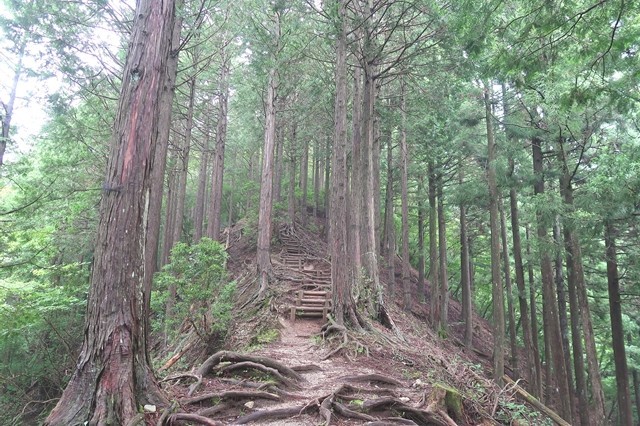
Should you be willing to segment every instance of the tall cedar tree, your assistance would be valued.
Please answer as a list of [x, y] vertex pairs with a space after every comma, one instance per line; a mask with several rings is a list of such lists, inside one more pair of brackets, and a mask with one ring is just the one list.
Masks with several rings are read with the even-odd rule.
[[114, 424], [126, 424], [138, 414], [139, 407], [144, 404], [163, 404], [167, 402], [159, 388], [148, 361], [145, 339], [145, 311], [143, 281], [145, 274], [144, 259], [151, 199], [159, 195], [151, 192], [151, 177], [156, 152], [159, 143], [158, 130], [165, 93], [169, 90], [167, 62], [171, 52], [171, 38], [174, 27], [175, 1], [138, 0], [130, 47], [125, 65], [122, 88], [116, 117], [112, 147], [100, 210], [100, 218], [84, 333], [85, 337], [74, 374], [57, 405], [44, 423], [47, 425], [100, 424], [110, 421]]

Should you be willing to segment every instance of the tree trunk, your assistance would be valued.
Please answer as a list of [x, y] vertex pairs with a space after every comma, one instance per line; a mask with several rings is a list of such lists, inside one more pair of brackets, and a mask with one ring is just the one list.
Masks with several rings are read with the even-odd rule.
[[122, 86], [114, 130], [112, 147], [101, 205], [101, 212], [89, 294], [83, 344], [74, 374], [58, 403], [45, 422], [46, 425], [94, 424], [126, 424], [137, 415], [139, 406], [146, 404], [164, 405], [168, 403], [157, 383], [149, 364], [146, 342], [144, 282], [145, 274], [145, 244], [149, 226], [151, 200], [160, 195], [152, 192], [151, 178], [157, 148], [162, 150], [158, 132], [163, 105], [160, 101], [169, 99], [165, 92], [172, 89], [165, 84], [170, 81], [167, 64], [171, 49], [171, 39], [174, 23], [174, 2], [168, 1], [159, 6], [153, 1], [140, 0], [137, 5], [130, 47], [125, 66]]
[[257, 252], [257, 269], [260, 281], [259, 297], [265, 296], [272, 273], [272, 267], [270, 259], [270, 246], [272, 231], [272, 219], [271, 215], [273, 200], [272, 193], [274, 185], [273, 178], [275, 141], [275, 126], [276, 116], [275, 103], [277, 83], [276, 80], [277, 74], [275, 69], [271, 69], [269, 73], [267, 92], [265, 103], [265, 122], [261, 186], [258, 223]]
[[389, 262], [389, 280], [388, 289], [391, 296], [395, 295], [395, 264], [396, 252], [394, 208], [393, 159], [393, 145], [390, 139], [387, 144], [387, 177], [385, 201], [385, 253]]
[[504, 339], [505, 331], [504, 306], [500, 258], [500, 236], [498, 206], [500, 197], [497, 186], [496, 169], [496, 145], [494, 136], [490, 89], [491, 81], [484, 89], [485, 114], [488, 148], [487, 182], [489, 189], [489, 203], [491, 238], [491, 261], [493, 308], [493, 379], [499, 386], [503, 386], [504, 366]]
[[[176, 190], [173, 211], [173, 218], [172, 229], [168, 229], [172, 234], [168, 243], [169, 251], [171, 251], [176, 243], [180, 242], [185, 212], [185, 203], [191, 139], [193, 124], [193, 112], [196, 84], [195, 78], [191, 78], [188, 82], [190, 90], [188, 108], [185, 126], [185, 132], [183, 144], [178, 155], [178, 164]], [[170, 320], [173, 319], [173, 310], [177, 295], [177, 288], [175, 283], [170, 283], [168, 291], [169, 294], [166, 302], [165, 311], [165, 327], [169, 327]], [[168, 330], [165, 328], [165, 338], [168, 334]]]
[[[467, 229], [466, 208], [461, 201], [459, 205], [460, 237], [460, 252], [461, 274], [462, 302], [462, 319], [465, 325], [464, 338], [464, 345], [470, 349], [473, 345], [473, 316], [470, 265], [469, 239]], [[459, 183], [463, 185], [464, 179], [464, 165], [461, 164], [459, 171]]]
[[354, 69], [353, 88], [352, 136], [352, 172], [351, 191], [352, 195], [351, 200], [353, 204], [353, 219], [351, 223], [351, 246], [350, 250], [352, 270], [356, 285], [359, 285], [361, 271], [362, 271], [362, 217], [363, 203], [362, 162], [362, 101], [361, 90], [362, 70], [357, 65]]
[[418, 224], [418, 296], [420, 303], [424, 303], [426, 299], [425, 278], [425, 254], [424, 252], [425, 248], [424, 239], [425, 241], [424, 229], [425, 213], [424, 198], [422, 195], [424, 185], [422, 176], [420, 175], [418, 185], [418, 216], [417, 220]]
[[[523, 335], [524, 346], [525, 350], [524, 365], [524, 370], [531, 384], [532, 394], [538, 396], [537, 390], [539, 386], [536, 363], [534, 355], [537, 348], [533, 341], [525, 283], [524, 268], [522, 256], [522, 247], [520, 235], [519, 213], [518, 209], [516, 189], [512, 186], [509, 192], [514, 261], [516, 278], [516, 283], [518, 290], [518, 298]], [[510, 159], [511, 169], [513, 171], [513, 160]]]
[[440, 311], [439, 271], [437, 233], [437, 222], [436, 183], [435, 168], [432, 160], [428, 162], [428, 188], [429, 210], [429, 246], [430, 268], [429, 272], [430, 288], [430, 296], [431, 300], [430, 307], [430, 313], [432, 325], [437, 332], [439, 325], [441, 316]]
[[296, 154], [295, 149], [296, 127], [296, 123], [294, 122], [291, 127], [291, 134], [289, 163], [289, 185], [287, 197], [288, 205], [288, 217], [289, 223], [294, 224], [296, 212], [295, 211], [295, 194], [296, 172]]
[[531, 315], [531, 330], [533, 349], [533, 356], [536, 378], [535, 383], [537, 386], [534, 390], [534, 395], [543, 400], [543, 390], [542, 369], [539, 346], [538, 331], [538, 319], [536, 297], [536, 290], [531, 250], [530, 233], [528, 224], [525, 229], [526, 241], [527, 268], [529, 287], [529, 291]]
[[575, 389], [578, 400], [578, 407], [577, 412], [580, 419], [580, 424], [585, 425], [591, 425], [589, 409], [586, 390], [585, 369], [583, 347], [581, 336], [580, 316], [576, 288], [576, 276], [569, 233], [566, 223], [564, 226], [564, 239], [566, 254], [566, 266], [568, 274], [567, 280], [568, 288], [570, 315], [570, 322], [573, 353], [573, 361], [575, 377]]
[[301, 163], [300, 168], [300, 177], [301, 199], [299, 205], [299, 211], [301, 223], [303, 227], [306, 227], [308, 214], [307, 213], [308, 184], [308, 178], [309, 146], [308, 138], [305, 137], [303, 142]]
[[[540, 246], [539, 254], [541, 265], [542, 286], [543, 294], [543, 313], [546, 319], [546, 332], [548, 332], [550, 357], [546, 361], [552, 365], [553, 375], [557, 380], [557, 391], [552, 398], [561, 400], [560, 415], [567, 420], [571, 420], [571, 404], [566, 395], [571, 395], [569, 389], [566, 370], [564, 361], [563, 348], [556, 295], [554, 288], [551, 259], [547, 250], [542, 247], [549, 243], [547, 227], [544, 222], [544, 214], [539, 208], [536, 212], [537, 222], [537, 234]], [[534, 195], [540, 195], [544, 193], [543, 159], [541, 138], [535, 137], [532, 140], [533, 168], [536, 178], [534, 185]], [[552, 377], [547, 376], [547, 381]]]
[[18, 52], [18, 61], [15, 68], [8, 101], [6, 104], [3, 104], [4, 109], [4, 113], [2, 116], [2, 123], [0, 139], [0, 168], [3, 166], [5, 153], [7, 144], [10, 139], [10, 132], [14, 106], [17, 93], [17, 89], [22, 72], [23, 59], [26, 46], [26, 40], [22, 40]]
[[[158, 251], [160, 236], [162, 208], [165, 173], [166, 168], [173, 101], [175, 90], [181, 37], [182, 19], [178, 13], [175, 17], [172, 30], [170, 55], [167, 60], [167, 67], [165, 84], [166, 90], [162, 91], [160, 101], [160, 115], [157, 133], [157, 145], [153, 162], [154, 166], [151, 172], [151, 193], [156, 195], [150, 199], [149, 208], [149, 217], [147, 229], [147, 236], [145, 245], [144, 288], [144, 312], [150, 312], [151, 298], [151, 292], [153, 277], [158, 268]], [[150, 314], [144, 317], [145, 338], [148, 339], [150, 327]], [[174, 9], [179, 10], [182, 6], [184, 0], [177, 0]], [[147, 363], [151, 365], [150, 356], [147, 352]]]
[[604, 236], [606, 252], [607, 275], [611, 328], [617, 390], [617, 395], [619, 422], [622, 426], [632, 426], [633, 422], [631, 397], [630, 399], [628, 371], [625, 348], [619, 280], [617, 257], [616, 235], [617, 231], [610, 220], [606, 220]]
[[207, 237], [217, 241], [220, 237], [222, 203], [223, 195], [224, 165], [228, 114], [229, 78], [229, 59], [223, 48], [221, 55], [222, 59], [220, 73], [218, 107], [218, 120], [216, 128], [216, 143], [213, 155], [211, 194], [209, 212], [207, 231]]
[[554, 269], [554, 278], [557, 294], [560, 325], [560, 329], [563, 345], [563, 351], [565, 367], [567, 374], [567, 381], [570, 394], [571, 395], [570, 402], [572, 414], [572, 418], [577, 418], [574, 395], [576, 395], [573, 383], [573, 379], [571, 357], [569, 339], [569, 320], [567, 314], [567, 307], [566, 294], [564, 282], [563, 260], [561, 246], [562, 248], [560, 218], [556, 216], [553, 227], [553, 239], [555, 248]]
[[368, 291], [372, 298], [366, 301], [370, 316], [379, 320], [384, 308], [383, 291], [379, 278], [378, 255], [379, 246], [376, 236], [376, 202], [375, 193], [379, 188], [375, 187], [375, 177], [376, 169], [374, 163], [374, 126], [375, 82], [373, 74], [373, 66], [365, 63], [364, 76], [364, 103], [362, 119], [362, 145], [361, 158], [363, 193], [364, 197], [362, 203], [364, 210], [362, 230], [363, 234], [363, 243], [361, 250], [365, 275], [365, 281], [369, 287]]
[[[582, 257], [581, 246], [577, 233], [565, 223], [564, 234], [567, 268], [569, 272], [569, 298], [575, 297], [575, 310], [571, 308], [572, 331], [574, 355], [574, 366], [577, 382], [579, 377], [584, 375], [584, 361], [582, 353], [582, 342], [580, 338], [580, 325], [583, 331], [588, 372], [592, 395], [591, 410], [588, 412], [582, 408], [586, 402], [587, 398], [585, 384], [581, 395], [578, 383], [576, 383], [580, 406], [580, 413], [583, 424], [591, 424], [585, 422], [587, 413], [593, 420], [593, 424], [599, 425], [605, 423], [605, 404], [596, 346], [586, 289]], [[574, 211], [573, 187], [564, 149], [564, 143], [560, 143], [558, 148], [562, 170], [560, 189], [564, 204], [569, 212]]]
[[346, 28], [345, 16], [346, 12], [344, 0], [337, 0], [339, 27], [340, 31], [336, 43], [336, 63], [335, 76], [336, 84], [335, 107], [335, 129], [332, 160], [331, 190], [332, 194], [330, 201], [331, 209], [330, 217], [331, 221], [329, 247], [330, 247], [333, 297], [333, 309], [336, 321], [340, 325], [344, 325], [346, 319], [357, 325], [354, 308], [356, 303], [352, 300], [347, 258], [347, 226], [346, 219], [347, 215], [346, 198], [347, 189], [346, 184], [346, 147], [347, 131], [346, 126], [347, 118], [346, 105], [347, 101]]
[[409, 251], [409, 227], [408, 194], [408, 150], [406, 138], [406, 103], [405, 82], [401, 80], [401, 113], [402, 117], [400, 147], [401, 149], [401, 181], [402, 229], [402, 278], [404, 298], [404, 310], [410, 312], [413, 298], [411, 292], [411, 283]]
[[635, 368], [633, 368], [632, 373], [633, 385], [635, 400], [636, 407], [636, 411], [640, 416], [640, 380], [638, 370]]
[[[275, 135], [276, 152], [275, 167], [275, 174], [273, 178], [273, 198], [276, 203], [280, 203], [282, 200], [282, 180], [284, 160], [284, 139], [285, 123], [279, 122], [277, 128]], [[283, 110], [285, 106], [281, 105], [279, 110]], [[281, 100], [282, 104], [285, 101]]]
[[437, 202], [438, 224], [439, 268], [439, 274], [440, 282], [439, 287], [440, 295], [439, 297], [440, 307], [439, 311], [440, 317], [439, 329], [445, 332], [448, 332], [448, 316], [450, 292], [448, 282], [448, 272], [447, 267], [448, 261], [447, 252], [446, 229], [446, 219], [444, 209], [443, 189], [442, 174], [439, 174], [436, 181], [437, 187]]
[[175, 153], [172, 153], [169, 158], [169, 169], [167, 179], [167, 188], [165, 216], [163, 238], [162, 248], [161, 265], [163, 266], [169, 263], [170, 253], [173, 243], [174, 228], [176, 211], [175, 204], [176, 204], [177, 176]]
[[198, 177], [198, 183], [195, 207], [194, 210], [194, 228], [193, 241], [197, 244], [203, 236], [206, 199], [208, 172], [208, 164], [210, 156], [210, 147], [211, 133], [210, 129], [211, 125], [211, 102], [209, 99], [206, 115], [204, 141], [203, 148], [201, 153]]
[[316, 217], [318, 216], [318, 211], [320, 207], [320, 179], [321, 161], [320, 146], [319, 139], [316, 139], [314, 146], [314, 156], [313, 179], [314, 205], [313, 212], [313, 216]]
[[181, 240], [185, 211], [185, 204], [187, 181], [189, 165], [191, 138], [193, 126], [194, 102], [196, 86], [195, 78], [189, 80], [189, 86], [190, 92], [189, 97], [189, 101], [185, 126], [185, 133], [182, 147], [178, 156], [178, 181], [176, 197], [175, 212], [175, 220], [172, 241], [172, 247]]
[[[536, 373], [536, 363], [533, 350], [537, 350], [537, 344], [534, 348], [526, 290], [523, 261], [522, 256], [522, 248], [516, 187], [514, 180], [515, 163], [513, 157], [508, 157], [509, 169], [508, 176], [511, 181], [509, 193], [511, 225], [512, 232], [513, 250], [516, 284], [518, 292], [518, 302], [520, 313], [520, 319], [523, 332], [524, 354], [524, 358], [518, 361], [522, 362], [522, 368], [525, 373], [525, 377], [529, 380], [532, 394], [539, 396], [537, 393], [538, 386], [538, 377]], [[507, 99], [507, 88], [506, 84], [502, 83], [502, 102], [505, 119], [511, 118], [510, 104]], [[509, 144], [516, 142], [508, 122], [505, 125], [505, 132], [507, 140]]]
[[501, 238], [503, 263], [504, 267], [505, 283], [507, 299], [507, 310], [509, 325], [509, 331], [511, 358], [511, 367], [516, 377], [520, 377], [518, 353], [515, 316], [513, 302], [513, 292], [511, 278], [510, 259], [508, 250], [506, 221], [504, 211], [502, 200], [500, 200], [498, 204], [500, 219]]

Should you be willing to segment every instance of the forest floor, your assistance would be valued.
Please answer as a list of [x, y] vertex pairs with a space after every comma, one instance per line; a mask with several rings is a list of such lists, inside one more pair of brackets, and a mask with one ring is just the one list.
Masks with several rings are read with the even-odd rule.
[[[488, 323], [479, 317], [475, 320], [473, 349], [465, 348], [461, 341], [460, 305], [452, 299], [449, 316], [452, 325], [447, 336], [438, 336], [428, 324], [428, 304], [415, 300], [411, 312], [404, 312], [392, 297], [387, 299], [387, 309], [395, 324], [394, 333], [376, 322], [368, 332], [326, 332], [328, 324], [321, 319], [291, 319], [289, 315], [295, 283], [295, 272], [275, 255], [272, 260], [279, 287], [268, 300], [250, 302], [255, 289], [250, 272], [254, 267], [255, 255], [250, 236], [230, 237], [230, 271], [239, 281], [239, 307], [227, 346], [235, 351], [218, 351], [199, 358], [190, 371], [182, 371], [177, 367], [171, 368], [163, 384], [177, 403], [172, 414], [164, 413], [169, 424], [342, 425], [382, 425], [405, 424], [446, 425], [552, 424], [518, 401], [513, 387], [499, 388], [490, 380], [491, 331]], [[324, 250], [322, 241], [316, 234], [306, 232], [298, 236], [307, 250], [320, 252]], [[153, 420], [157, 424], [159, 412]]]

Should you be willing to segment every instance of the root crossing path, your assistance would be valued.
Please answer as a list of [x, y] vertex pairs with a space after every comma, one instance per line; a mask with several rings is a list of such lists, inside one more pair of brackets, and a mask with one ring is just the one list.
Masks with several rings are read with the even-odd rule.
[[321, 334], [322, 321], [297, 318], [295, 322], [281, 317], [281, 333], [279, 339], [250, 354], [222, 351], [211, 356], [191, 377], [198, 379], [181, 403], [188, 413], [173, 414], [167, 417], [168, 424], [180, 424], [181, 420], [187, 418], [192, 422], [206, 424], [301, 425], [448, 425], [465, 424], [455, 422], [444, 404], [445, 395], [434, 395], [433, 388], [426, 389], [420, 382], [403, 377], [403, 373], [377, 357], [357, 356], [354, 360], [345, 352], [332, 354], [332, 346], [323, 344]]

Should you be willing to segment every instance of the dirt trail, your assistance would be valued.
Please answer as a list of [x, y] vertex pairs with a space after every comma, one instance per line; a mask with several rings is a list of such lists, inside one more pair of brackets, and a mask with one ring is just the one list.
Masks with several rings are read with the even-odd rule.
[[[292, 400], [285, 400], [278, 404], [266, 404], [272, 409], [285, 407], [324, 397], [338, 388], [342, 382], [341, 377], [356, 375], [371, 374], [372, 370], [360, 366], [356, 363], [350, 363], [339, 356], [323, 360], [328, 351], [319, 347], [313, 340], [315, 335], [319, 333], [322, 325], [322, 321], [298, 319], [294, 322], [280, 318], [282, 327], [279, 339], [260, 350], [255, 354], [271, 357], [286, 365], [293, 367], [307, 365], [316, 365], [321, 369], [301, 372], [305, 381], [301, 383], [301, 389], [293, 392], [301, 397], [299, 401]], [[276, 420], [251, 424], [276, 425], [318, 425], [318, 415], [303, 415], [296, 418], [285, 420]], [[355, 423], [341, 422], [341, 424], [357, 424]]]
[[[356, 395], [353, 399], [360, 401], [385, 395], [391, 395], [406, 403], [417, 407], [424, 393], [424, 389], [413, 387], [413, 380], [403, 380], [402, 373], [390, 375], [388, 370], [377, 368], [370, 358], [360, 357], [353, 362], [338, 354], [324, 360], [331, 349], [318, 344], [313, 340], [318, 338], [323, 321], [298, 319], [294, 322], [280, 317], [281, 327], [280, 338], [252, 354], [258, 356], [266, 356], [295, 369], [301, 366], [315, 366], [317, 369], [300, 371], [304, 379], [300, 384], [300, 389], [291, 391], [300, 398], [283, 398], [282, 402], [266, 401], [256, 401], [253, 409], [266, 409], [270, 410], [304, 404], [317, 400], [321, 401], [347, 383], [360, 389], [367, 390], [366, 394]], [[254, 422], [250, 424], [269, 425], [317, 425], [320, 417], [316, 414], [303, 414], [292, 418]], [[350, 419], [340, 416], [334, 416], [331, 425], [359, 425], [367, 423], [362, 419]], [[376, 374], [397, 381], [397, 384], [384, 383], [374, 380], [359, 380]], [[388, 414], [380, 413], [376, 418], [385, 418]]]

